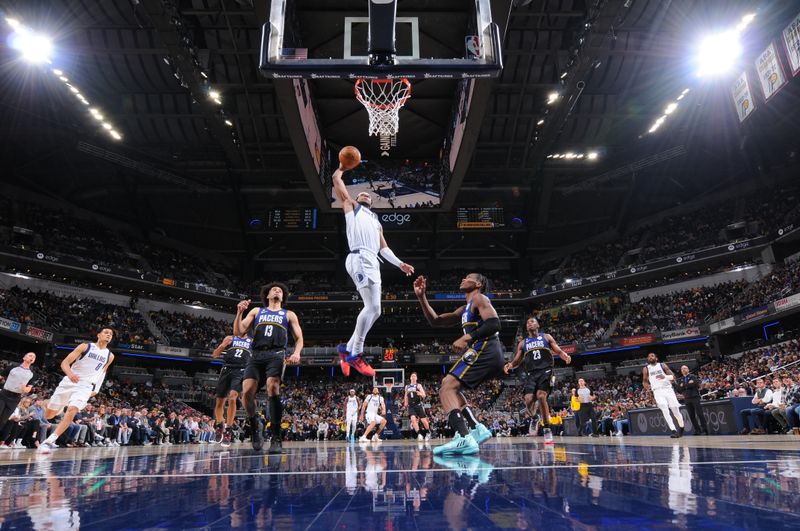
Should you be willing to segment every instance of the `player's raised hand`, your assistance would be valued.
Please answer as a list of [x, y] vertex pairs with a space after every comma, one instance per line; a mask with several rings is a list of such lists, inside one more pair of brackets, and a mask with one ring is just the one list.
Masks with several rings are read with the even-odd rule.
[[413, 266], [409, 264], [405, 263], [401, 264], [400, 268], [406, 275], [407, 276], [411, 276], [415, 271]]
[[251, 302], [251, 300], [249, 299], [248, 299], [240, 301], [237, 305], [238, 314], [239, 313], [241, 313], [247, 310]]
[[420, 298], [424, 296], [426, 292], [427, 282], [425, 276], [419, 275], [415, 280], [413, 284], [414, 291], [416, 296]]

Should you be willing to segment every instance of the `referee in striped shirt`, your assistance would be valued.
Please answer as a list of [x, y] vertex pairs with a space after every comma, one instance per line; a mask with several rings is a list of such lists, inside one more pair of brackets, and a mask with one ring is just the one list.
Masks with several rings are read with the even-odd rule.
[[23, 395], [29, 393], [33, 387], [29, 383], [33, 377], [33, 373], [30, 367], [36, 361], [36, 354], [33, 352], [29, 352], [23, 356], [22, 364], [11, 369], [5, 376], [5, 383], [3, 388], [0, 392], [0, 431], [1, 433], [11, 415], [17, 407]]

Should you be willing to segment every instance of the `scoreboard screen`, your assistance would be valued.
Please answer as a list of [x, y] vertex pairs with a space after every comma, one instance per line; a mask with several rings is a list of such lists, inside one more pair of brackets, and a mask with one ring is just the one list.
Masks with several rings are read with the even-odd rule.
[[268, 211], [268, 228], [276, 230], [315, 230], [317, 227], [317, 208], [296, 208], [292, 209], [282, 208], [275, 208]]
[[504, 209], [501, 207], [460, 207], [456, 211], [458, 229], [488, 229], [501, 228], [505, 227]]

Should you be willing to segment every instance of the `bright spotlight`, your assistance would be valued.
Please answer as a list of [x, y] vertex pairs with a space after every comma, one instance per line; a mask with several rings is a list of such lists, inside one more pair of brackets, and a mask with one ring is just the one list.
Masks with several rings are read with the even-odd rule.
[[11, 18], [6, 18], [6, 23], [14, 29], [17, 30], [21, 28], [21, 24], [17, 19]]
[[551, 92], [548, 96], [547, 104], [551, 104], [556, 101], [559, 97], [559, 93], [557, 92]]
[[11, 44], [12, 48], [17, 49], [25, 60], [32, 63], [41, 63], [49, 61], [53, 46], [51, 40], [45, 36], [36, 34], [29, 31], [24, 28], [20, 28], [11, 36]]
[[678, 105], [678, 104], [674, 102], [672, 103], [671, 103], [665, 108], [664, 113], [665, 115], [669, 115], [671, 114], [677, 109]]
[[122, 137], [121, 136], [118, 132], [112, 129], [113, 130], [109, 130], [109, 134], [116, 140], [121, 140]]
[[104, 122], [100, 124], [102, 125], [102, 127], [109, 131], [113, 129], [113, 127], [108, 123]]
[[697, 74], [702, 77], [718, 75], [726, 72], [735, 64], [742, 51], [738, 32], [734, 31], [727, 32], [718, 34], [707, 37], [701, 42], [697, 58], [698, 68]]
[[62, 71], [59, 69], [53, 69], [52, 71], [54, 75], [59, 76], [63, 76], [63, 71]]
[[544, 119], [540, 119], [537, 123], [537, 125], [543, 125], [544, 123]]
[[596, 152], [589, 152], [587, 156], [588, 159], [591, 160], [596, 160], [598, 157], [598, 153]]
[[211, 90], [208, 93], [209, 97], [212, 99], [219, 99], [220, 97], [219, 91]]
[[232, 127], [233, 125], [233, 123], [229, 120], [226, 119], [224, 122], [227, 126]]

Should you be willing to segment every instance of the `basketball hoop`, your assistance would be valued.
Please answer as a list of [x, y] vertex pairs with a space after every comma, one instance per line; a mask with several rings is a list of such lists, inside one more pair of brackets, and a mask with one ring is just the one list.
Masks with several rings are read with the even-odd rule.
[[398, 133], [399, 126], [399, 112], [411, 95], [411, 84], [406, 78], [394, 79], [370, 80], [360, 78], [356, 80], [354, 89], [357, 100], [365, 107], [369, 116], [369, 136], [392, 136]]

